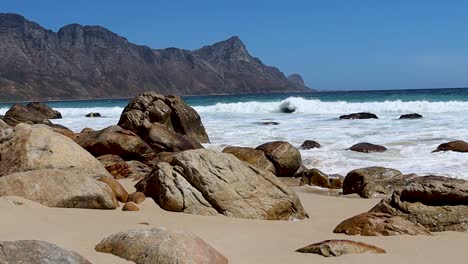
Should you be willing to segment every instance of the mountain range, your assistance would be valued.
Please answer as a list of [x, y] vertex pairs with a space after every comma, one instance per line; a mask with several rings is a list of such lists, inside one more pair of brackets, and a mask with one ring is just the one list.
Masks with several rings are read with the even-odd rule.
[[235, 36], [221, 42], [192, 51], [177, 48], [155, 49], [145, 46], [137, 45], [101, 26], [84, 26], [77, 24], [66, 25], [56, 32], [48, 30], [18, 14], [0, 13], [0, 101], [114, 98], [131, 97], [145, 91], [154, 91], [164, 94], [189, 95], [232, 94], [294, 92], [306, 92], [311, 91], [305, 84], [300, 75], [296, 74], [287, 77], [277, 68], [265, 65], [257, 58], [250, 55], [242, 41]]

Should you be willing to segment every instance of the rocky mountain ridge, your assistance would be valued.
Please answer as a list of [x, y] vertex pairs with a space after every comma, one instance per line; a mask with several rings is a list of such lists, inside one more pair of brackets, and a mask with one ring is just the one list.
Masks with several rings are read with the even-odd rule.
[[0, 97], [0, 101], [23, 100], [48, 100], [131, 97], [145, 91], [154, 91], [164, 94], [191, 95], [259, 93], [294, 92], [307, 92], [311, 90], [305, 86], [301, 77], [297, 73], [287, 77], [275, 67], [266, 66], [257, 58], [250, 55], [242, 41], [236, 36], [224, 41], [192, 51], [175, 48], [155, 49], [131, 43], [126, 39], [100, 26], [84, 26], [77, 24], [71, 24], [63, 27], [56, 32], [47, 29], [16, 14], [0, 14]]

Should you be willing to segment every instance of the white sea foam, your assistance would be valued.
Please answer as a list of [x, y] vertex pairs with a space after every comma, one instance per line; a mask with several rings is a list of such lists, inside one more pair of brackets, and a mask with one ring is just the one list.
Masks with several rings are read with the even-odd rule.
[[437, 102], [421, 101], [413, 101], [405, 102], [398, 100], [394, 101], [374, 102], [349, 102], [339, 101], [329, 102], [316, 99], [306, 99], [298, 97], [290, 97], [280, 102], [259, 102], [255, 101], [249, 102], [225, 103], [219, 103], [209, 106], [199, 106], [194, 108], [199, 112], [204, 113], [216, 112], [225, 113], [275, 113], [282, 112], [283, 108], [295, 109], [295, 113], [328, 114], [337, 114], [368, 111], [375, 113], [399, 113], [408, 112], [441, 113], [464, 111], [468, 111], [468, 102], [460, 101]]

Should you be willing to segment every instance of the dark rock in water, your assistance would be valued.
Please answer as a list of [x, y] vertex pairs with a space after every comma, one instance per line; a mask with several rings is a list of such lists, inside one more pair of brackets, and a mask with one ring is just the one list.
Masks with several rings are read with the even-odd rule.
[[169, 131], [202, 143], [208, 143], [209, 139], [202, 123], [199, 115], [193, 108], [189, 106], [178, 96], [165, 96], [152, 92], [146, 92], [135, 97], [125, 108], [119, 120], [118, 125], [137, 134], [145, 140], [148, 136], [151, 128], [151, 124], [159, 124], [165, 127]]
[[304, 141], [302, 145], [298, 148], [305, 150], [307, 150], [315, 148], [319, 148], [322, 146], [316, 141], [311, 140], [307, 140], [305, 141]]
[[302, 171], [300, 185], [309, 185], [332, 189], [340, 189], [342, 186], [342, 178], [332, 178], [328, 176], [328, 175], [317, 169], [310, 169], [303, 172]]
[[355, 193], [359, 194], [363, 198], [373, 198], [381, 196], [389, 195], [396, 189], [405, 185], [417, 176], [411, 175], [403, 175], [400, 171], [393, 169], [382, 167], [368, 167], [366, 168], [356, 169], [347, 174], [344, 180], [342, 188], [345, 195]]
[[275, 167], [277, 177], [293, 177], [296, 172], [302, 164], [302, 159], [299, 150], [289, 143], [282, 141], [274, 141], [258, 146], [256, 149], [264, 152], [266, 156], [273, 164]]
[[416, 224], [404, 218], [384, 213], [372, 212], [368, 213], [364, 213], [345, 220], [338, 225], [333, 231], [335, 233], [343, 233], [349, 235], [376, 236], [411, 235], [431, 235], [429, 231], [420, 224]]
[[40, 112], [32, 108], [27, 107], [23, 105], [18, 104], [14, 104], [5, 114], [3, 121], [11, 126], [15, 126], [20, 123], [24, 123], [32, 125], [35, 124], [41, 124], [50, 125], [52, 124], [46, 116]]
[[130, 97], [145, 91], [156, 91], [163, 94], [180, 94], [189, 95], [221, 93], [238, 94], [283, 92], [311, 92], [296, 75], [288, 78], [277, 68], [265, 65], [257, 58], [250, 55], [242, 41], [237, 37], [232, 37], [224, 41], [192, 51], [176, 48], [156, 49], [131, 43], [126, 39], [100, 26], [84, 26], [77, 24], [66, 25], [55, 32], [46, 29], [16, 14], [0, 14], [0, 42], [3, 46], [0, 50], [0, 88], [2, 101], [16, 101], [57, 99], [100, 98], [117, 98]]
[[409, 114], [401, 115], [399, 119], [419, 119], [423, 118], [423, 116], [417, 113], [411, 113], [413, 114]]
[[26, 107], [33, 109], [43, 114], [46, 118], [51, 119], [61, 119], [62, 117], [61, 113], [59, 111], [55, 110], [54, 110], [49, 106], [45, 104], [37, 102], [27, 103]]
[[276, 173], [275, 168], [272, 162], [268, 160], [263, 151], [254, 149], [253, 148], [229, 146], [225, 148], [222, 152], [231, 154], [235, 156], [239, 159], [253, 165], [257, 167], [271, 172], [274, 174]]
[[362, 113], [355, 113], [347, 115], [343, 115], [338, 118], [340, 119], [378, 119], [378, 118], [375, 114], [364, 112], [360, 112]]
[[32, 264], [92, 264], [90, 262], [75, 252], [64, 249], [48, 242], [35, 240], [19, 240], [15, 241], [0, 241], [0, 247], [2, 250], [2, 254], [0, 254], [0, 263], [11, 264], [17, 263]]
[[435, 152], [447, 151], [462, 152], [468, 152], [468, 143], [464, 141], [460, 140], [456, 140], [458, 141], [453, 141], [439, 145], [436, 150], [432, 151]]
[[296, 107], [289, 102], [286, 102], [281, 105], [280, 106], [280, 112], [285, 113], [292, 113], [296, 111]]
[[267, 121], [262, 123], [264, 125], [279, 125], [280, 123], [279, 122], [271, 121]]
[[387, 150], [387, 148], [383, 146], [373, 144], [365, 142], [361, 143], [356, 144], [349, 148], [349, 150], [359, 152], [365, 153], [378, 152], [383, 152]]
[[349, 240], [327, 240], [318, 243], [312, 244], [308, 246], [296, 250], [296, 252], [305, 253], [312, 253], [321, 255], [325, 257], [335, 257], [347, 254], [376, 253], [374, 254], [382, 253], [386, 253], [385, 250], [378, 247], [367, 244], [361, 242], [357, 242]]
[[101, 117], [101, 114], [100, 113], [96, 113], [92, 112], [87, 114], [86, 113], [85, 117]]
[[425, 176], [415, 178], [411, 182], [400, 188], [395, 190], [392, 195], [381, 200], [370, 212], [381, 212], [405, 218], [415, 223], [420, 224], [432, 232], [451, 231], [457, 231], [468, 232], [468, 181], [440, 176]]

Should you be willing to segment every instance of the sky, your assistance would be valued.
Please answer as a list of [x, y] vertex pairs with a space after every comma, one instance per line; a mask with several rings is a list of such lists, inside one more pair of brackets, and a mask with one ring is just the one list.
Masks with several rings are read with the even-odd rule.
[[442, 0], [405, 0], [380, 1], [376, 0], [293, 0], [284, 1], [238, 0], [233, 1], [191, 0], [77, 0], [73, 1], [57, 0], [0, 0], [0, 12], [18, 13], [46, 28], [56, 31], [65, 24], [101, 25], [137, 44], [158, 48], [176, 47], [192, 50], [224, 40], [235, 35], [240, 37], [252, 55], [261, 59], [265, 64], [277, 67], [287, 75], [294, 73], [300, 73], [309, 87], [322, 90], [400, 89], [468, 87], [468, 1]]

